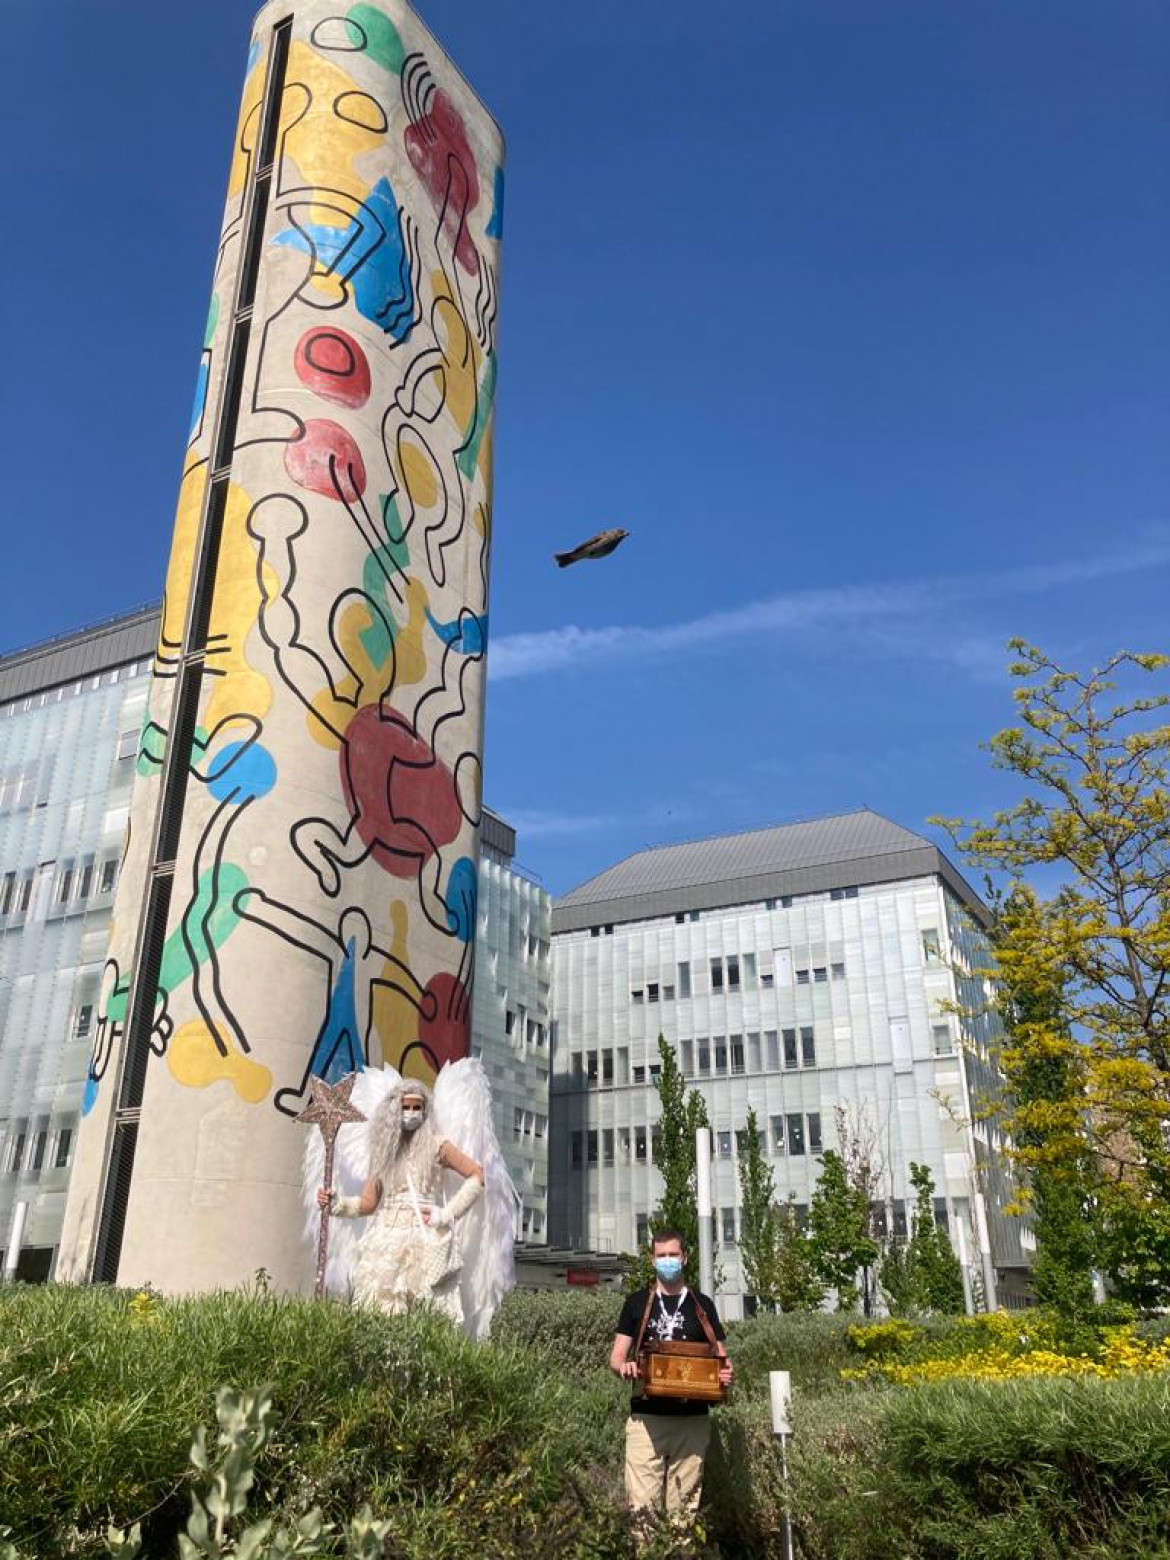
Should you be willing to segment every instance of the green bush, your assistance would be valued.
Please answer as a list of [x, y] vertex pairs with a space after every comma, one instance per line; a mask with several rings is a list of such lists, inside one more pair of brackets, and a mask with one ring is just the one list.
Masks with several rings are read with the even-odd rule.
[[728, 1324], [728, 1350], [735, 1368], [735, 1395], [768, 1393], [768, 1373], [774, 1370], [789, 1370], [794, 1390], [800, 1393], [821, 1393], [840, 1387], [840, 1369], [855, 1363], [849, 1343], [849, 1324], [857, 1319], [843, 1314], [815, 1313], [761, 1314], [748, 1320]]
[[406, 1560], [581, 1553], [594, 1541], [611, 1546], [595, 1552], [622, 1554], [625, 1542], [617, 1499], [621, 1409], [616, 1382], [576, 1388], [517, 1348], [474, 1347], [439, 1317], [423, 1312], [401, 1320], [341, 1305], [239, 1293], [143, 1304], [113, 1290], [48, 1287], [0, 1290], [0, 1521], [27, 1557], [97, 1556], [107, 1523], [127, 1528], [141, 1518], [146, 1554], [169, 1555], [190, 1510], [188, 1452], [193, 1428], [209, 1419], [218, 1385], [273, 1385], [277, 1432], [258, 1463], [256, 1515], [322, 1507], [327, 1520], [345, 1521], [366, 1501], [391, 1522], [391, 1552]]
[[493, 1343], [515, 1347], [534, 1357], [542, 1358], [579, 1381], [601, 1373], [606, 1374], [624, 1296], [612, 1290], [560, 1290], [524, 1291], [516, 1289], [507, 1294], [492, 1321], [491, 1336]]
[[1068, 1560], [1072, 1555], [1100, 1560], [1165, 1560], [1170, 1554], [1170, 1376], [1148, 1376], [1102, 1382], [1048, 1378], [998, 1383], [966, 1381], [829, 1398], [800, 1405], [792, 1447], [794, 1509], [804, 1560]]

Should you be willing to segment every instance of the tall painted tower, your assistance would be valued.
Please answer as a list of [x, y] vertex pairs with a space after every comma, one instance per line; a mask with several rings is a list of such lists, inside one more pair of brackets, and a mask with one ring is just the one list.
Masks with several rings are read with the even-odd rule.
[[264, 1266], [283, 1287], [307, 1287], [312, 1263], [299, 1238], [300, 1111], [313, 1074], [333, 1080], [368, 1060], [424, 1077], [468, 1050], [475, 927], [500, 237], [503, 200], [502, 136], [461, 76], [404, 0], [271, 0], [254, 24], [163, 606], [58, 1276], [153, 1283], [172, 1292], [234, 1284]]

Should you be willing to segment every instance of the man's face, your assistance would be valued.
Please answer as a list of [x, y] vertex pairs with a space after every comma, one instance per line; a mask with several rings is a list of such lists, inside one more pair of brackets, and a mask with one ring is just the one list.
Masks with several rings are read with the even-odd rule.
[[675, 1258], [681, 1262], [684, 1260], [684, 1252], [681, 1242], [676, 1239], [661, 1241], [656, 1241], [653, 1246], [653, 1257], [655, 1262], [665, 1258]]

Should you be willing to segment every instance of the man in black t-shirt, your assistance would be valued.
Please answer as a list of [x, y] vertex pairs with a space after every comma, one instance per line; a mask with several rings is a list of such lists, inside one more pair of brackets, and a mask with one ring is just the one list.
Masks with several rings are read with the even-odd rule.
[[[631, 1356], [652, 1291], [645, 1287], [627, 1297], [620, 1315], [609, 1367], [618, 1375], [635, 1383], [626, 1433], [625, 1481], [628, 1500], [634, 1511], [665, 1509], [692, 1517], [699, 1504], [704, 1462], [711, 1434], [707, 1402], [641, 1396], [638, 1384], [639, 1366]], [[719, 1378], [725, 1387], [731, 1384], [732, 1368], [724, 1346], [725, 1333], [711, 1298], [688, 1289], [683, 1278], [685, 1251], [678, 1231], [662, 1229], [654, 1235], [653, 1254], [656, 1278], [645, 1334], [647, 1341], [708, 1342], [697, 1308], [702, 1307], [722, 1358]]]

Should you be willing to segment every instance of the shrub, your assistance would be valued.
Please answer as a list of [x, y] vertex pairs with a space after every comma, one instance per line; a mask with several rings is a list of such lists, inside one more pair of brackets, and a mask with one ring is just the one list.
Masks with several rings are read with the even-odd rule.
[[600, 1372], [608, 1376], [608, 1363], [624, 1296], [611, 1290], [510, 1291], [492, 1319], [491, 1341], [523, 1350], [528, 1355], [548, 1361], [577, 1380], [585, 1380]]
[[855, 1362], [849, 1343], [849, 1317], [837, 1314], [819, 1313], [762, 1314], [748, 1320], [728, 1324], [728, 1350], [735, 1367], [735, 1396], [768, 1392], [768, 1373], [773, 1370], [789, 1370], [795, 1391], [803, 1393], [819, 1393], [839, 1387], [841, 1370]]

